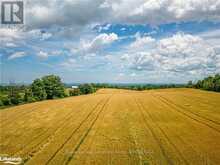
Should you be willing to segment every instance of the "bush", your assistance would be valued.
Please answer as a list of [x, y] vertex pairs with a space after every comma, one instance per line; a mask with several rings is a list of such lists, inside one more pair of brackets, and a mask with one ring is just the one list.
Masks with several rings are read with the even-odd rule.
[[83, 94], [87, 94], [94, 93], [96, 91], [94, 87], [90, 84], [82, 84], [84, 85], [80, 85], [79, 88], [80, 92]]
[[81, 95], [81, 93], [79, 89], [71, 89], [69, 92], [70, 96], [76, 96]]
[[17, 105], [21, 103], [22, 103], [22, 98], [20, 94], [18, 93], [16, 93], [12, 95], [11, 94], [10, 99], [11, 103]]
[[3, 103], [3, 105], [8, 106], [6, 105], [11, 105], [11, 102], [8, 96], [4, 96], [4, 98], [3, 96], [1, 100]]
[[4, 105], [1, 99], [0, 101], [0, 106], [3, 106]]
[[33, 102], [35, 100], [33, 96], [33, 94], [31, 90], [32, 89], [25, 89], [24, 100], [24, 102]]

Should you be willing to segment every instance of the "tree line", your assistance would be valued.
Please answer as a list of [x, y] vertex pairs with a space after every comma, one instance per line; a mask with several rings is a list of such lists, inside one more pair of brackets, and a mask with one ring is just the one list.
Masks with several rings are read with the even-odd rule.
[[184, 84], [132, 84], [134, 85], [130, 84], [110, 84], [104, 83], [100, 83], [98, 84], [92, 84], [95, 88], [99, 89], [100, 88], [110, 88], [121, 89], [136, 90], [140, 91], [144, 90], [157, 89], [174, 88], [179, 88], [186, 87], [186, 85]]
[[83, 84], [78, 87], [80, 88], [75, 89], [71, 89], [67, 90], [63, 82], [62, 82], [60, 77], [55, 75], [50, 75], [39, 78], [38, 78], [33, 81], [31, 85], [27, 85], [27, 86], [23, 85], [19, 86], [20, 85], [0, 86], [0, 106], [5, 106], [16, 105], [24, 103], [28, 103], [32, 102], [45, 100], [50, 99], [62, 98], [70, 96], [75, 96], [79, 95], [92, 93], [96, 91], [96, 89], [90, 84]]
[[34, 80], [31, 85], [20, 85], [0, 86], [0, 107], [5, 106], [16, 105], [24, 103], [28, 103], [38, 101], [49, 99], [64, 98], [64, 97], [81, 95], [93, 93], [97, 90], [101, 88], [106, 88], [125, 89], [142, 91], [143, 90], [157, 89], [172, 88], [179, 88], [186, 87], [191, 88], [202, 89], [212, 91], [220, 92], [220, 74], [216, 74], [215, 76], [210, 76], [198, 81], [195, 83], [189, 80], [188, 84], [156, 84], [158, 85], [152, 84], [121, 84], [93, 83], [83, 84], [79, 85], [77, 89], [71, 89], [66, 87], [59, 76], [54, 75], [50, 75], [39, 78]]
[[217, 75], [207, 77], [202, 80], [197, 81], [194, 85], [192, 82], [191, 80], [188, 84], [188, 87], [192, 87], [197, 89], [201, 89], [211, 91], [220, 92], [220, 74], [215, 74]]

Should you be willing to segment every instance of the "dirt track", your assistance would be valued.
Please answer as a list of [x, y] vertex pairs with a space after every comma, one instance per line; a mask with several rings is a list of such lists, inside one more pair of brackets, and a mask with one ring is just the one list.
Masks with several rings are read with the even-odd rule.
[[103, 89], [94, 94], [57, 100], [46, 101], [24, 105], [6, 109], [0, 111], [1, 127], [0, 152], [0, 156], [6, 154], [13, 157], [21, 157], [25, 164], [47, 165], [75, 164], [73, 165], [98, 164], [102, 165], [109, 164], [119, 165], [136, 164], [190, 164], [194, 165], [213, 164], [218, 165], [220, 162], [220, 94], [212, 92], [190, 89], [173, 89], [155, 90], [139, 92], [122, 90]]

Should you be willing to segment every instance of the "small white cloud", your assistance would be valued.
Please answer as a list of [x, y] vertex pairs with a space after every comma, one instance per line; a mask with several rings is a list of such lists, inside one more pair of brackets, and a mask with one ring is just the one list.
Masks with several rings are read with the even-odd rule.
[[68, 59], [60, 64], [60, 66], [66, 69], [71, 71], [73, 70], [77, 71], [76, 70], [78, 71], [82, 69], [83, 67], [75, 60], [77, 59], [71, 58]]
[[134, 41], [130, 46], [131, 47], [129, 48], [134, 50], [143, 48], [146, 49], [146, 47], [150, 46], [151, 44], [155, 43], [155, 39], [149, 36], [140, 37], [138, 34], [136, 37], [135, 43]]
[[23, 32], [21, 30], [9, 28], [0, 28], [0, 42], [4, 43], [5, 42], [12, 42], [19, 39], [22, 39], [24, 36]]
[[63, 52], [60, 50], [55, 50], [51, 52], [51, 56], [58, 56], [62, 54]]
[[130, 76], [132, 77], [136, 77], [138, 75], [135, 73], [131, 73]]
[[27, 55], [26, 54], [25, 52], [16, 52], [14, 53], [8, 57], [8, 60], [12, 60], [17, 58], [21, 58]]
[[31, 38], [38, 39], [43, 41], [48, 39], [52, 37], [52, 34], [47, 32], [40, 29], [36, 29], [32, 30], [28, 32], [27, 32], [26, 36], [29, 38]]
[[11, 42], [9, 42], [4, 45], [7, 47], [16, 47], [17, 45]]
[[42, 40], [46, 40], [52, 37], [52, 34], [50, 33], [43, 33], [42, 36]]
[[40, 58], [44, 59], [48, 58], [48, 53], [43, 51], [41, 51], [37, 53], [37, 56]]

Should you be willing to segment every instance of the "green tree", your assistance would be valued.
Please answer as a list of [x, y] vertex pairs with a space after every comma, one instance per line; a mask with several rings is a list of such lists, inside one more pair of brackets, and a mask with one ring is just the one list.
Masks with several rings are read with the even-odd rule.
[[31, 89], [34, 97], [36, 100], [42, 100], [46, 99], [47, 96], [46, 91], [44, 86], [44, 82], [40, 79], [35, 79], [31, 85]]
[[42, 79], [44, 85], [44, 89], [45, 89], [47, 95], [47, 99], [60, 98], [64, 97], [65, 95], [65, 89], [63, 83], [62, 84], [61, 80], [59, 76], [51, 75], [47, 75], [49, 76], [44, 76]]
[[87, 94], [94, 93], [95, 92], [95, 88], [90, 84], [83, 84], [79, 86], [79, 89], [82, 94]]
[[218, 92], [220, 92], [220, 74], [216, 74], [213, 81], [214, 83], [214, 90]]
[[11, 102], [8, 96], [3, 96], [1, 99], [3, 103], [3, 104], [7, 106], [7, 105], [11, 105]]
[[24, 99], [25, 102], [30, 102], [34, 101], [33, 94], [31, 90], [31, 89], [26, 88], [25, 90]]
[[19, 95], [19, 91], [18, 91], [12, 87], [11, 91], [9, 95], [10, 101], [11, 103], [17, 105], [22, 102], [22, 98], [20, 94]]

